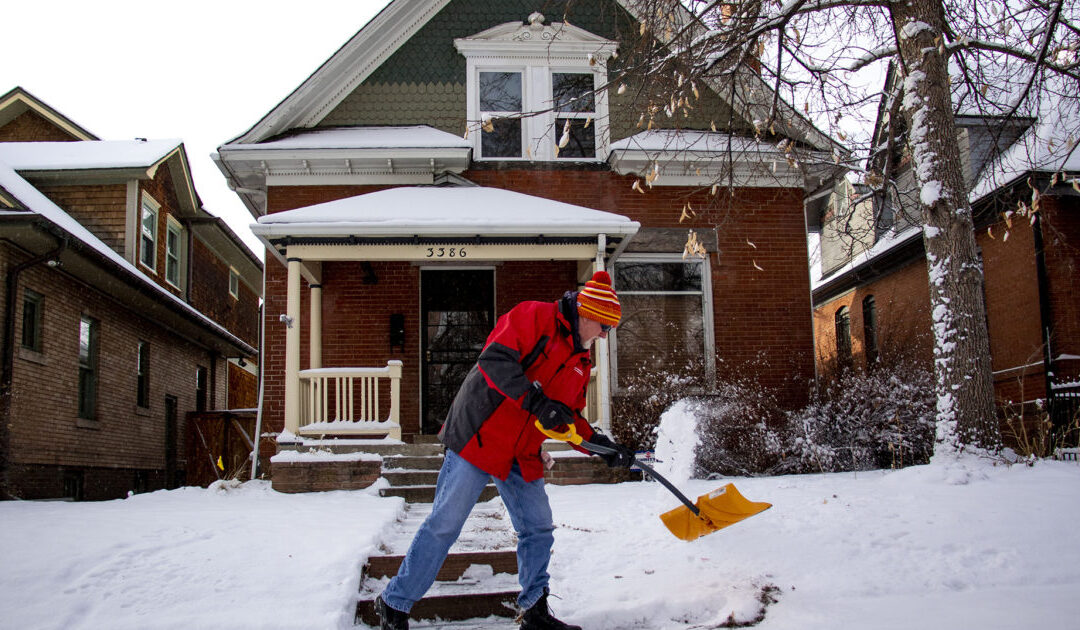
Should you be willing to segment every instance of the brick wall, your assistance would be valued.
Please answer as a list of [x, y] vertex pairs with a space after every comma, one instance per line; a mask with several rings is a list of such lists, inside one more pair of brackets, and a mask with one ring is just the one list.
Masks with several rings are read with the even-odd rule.
[[905, 265], [888, 275], [835, 298], [817, 307], [814, 312], [815, 346], [820, 374], [829, 374], [835, 367], [837, 356], [835, 328], [835, 314], [843, 306], [848, 307], [850, 315], [851, 345], [854, 362], [859, 366], [866, 366], [863, 303], [868, 296], [874, 296], [878, 332], [877, 339], [880, 360], [885, 363], [910, 357], [928, 364], [932, 358], [933, 346], [926, 267], [923, 259], [919, 258]]
[[[1080, 262], [1080, 198], [1073, 196], [1044, 196], [1041, 213], [1044, 221], [1043, 236], [1048, 279], [1050, 313], [1053, 327], [1051, 343], [1054, 356], [1080, 357]], [[1063, 359], [1055, 361], [1055, 382], [1060, 383], [1074, 383], [1080, 381], [1080, 359]]]
[[[1028, 221], [1017, 219], [1009, 229], [1007, 240], [1005, 220], [997, 221], [975, 235], [984, 265], [986, 307], [996, 394], [999, 401], [1019, 402], [1045, 397], [1045, 392], [1038, 284], [1033, 231]], [[820, 305], [815, 310], [816, 352], [819, 368], [828, 373], [836, 359], [835, 314], [841, 306], [848, 306], [851, 316], [852, 351], [857, 365], [865, 365], [862, 301], [869, 294], [875, 297], [881, 358], [885, 362], [905, 354], [914, 356], [930, 367], [933, 355], [933, 346], [926, 264], [922, 257], [890, 273]], [[1080, 231], [1074, 215], [1057, 212], [1056, 199], [1044, 196], [1042, 213], [1048, 225], [1054, 222], [1046, 247], [1053, 317], [1061, 342], [1055, 353], [1080, 351], [1080, 310], [1075, 299], [1077, 289], [1077, 253], [1069, 242], [1080, 242]]]
[[56, 141], [73, 141], [78, 139], [62, 130], [33, 110], [27, 110], [4, 125], [0, 127], [0, 142], [33, 142]]
[[[177, 397], [177, 466], [181, 474], [185, 466], [184, 455], [185, 415], [195, 409], [195, 372], [198, 365], [216, 373], [216, 384], [210, 398], [224, 404], [227, 381], [224, 360], [213, 365], [207, 352], [177, 337], [172, 331], [159, 327], [153, 320], [123, 308], [111, 298], [67, 277], [61, 272], [39, 264], [21, 274], [16, 317], [16, 340], [21, 339], [22, 291], [27, 287], [44, 296], [43, 352], [35, 353], [16, 346], [10, 431], [11, 476], [17, 491], [27, 498], [62, 497], [64, 472], [80, 471], [85, 477], [84, 499], [115, 498], [134, 488], [136, 470], [145, 477], [148, 489], [162, 486], [165, 463], [165, 396]], [[98, 399], [96, 420], [88, 421], [77, 418], [79, 320], [83, 314], [99, 321]], [[138, 341], [150, 343], [150, 407], [143, 409], [136, 404]], [[9, 260], [12, 255], [7, 248], [1, 248]]]
[[[762, 381], [779, 387], [795, 375], [809, 378], [813, 373], [813, 350], [806, 245], [801, 190], [743, 189], [735, 192], [731, 212], [701, 220], [694, 227], [710, 233], [719, 222], [720, 255], [711, 257], [716, 340], [721, 376], [725, 366], [744, 374], [750, 362]], [[418, 430], [419, 409], [419, 269], [409, 263], [373, 263], [380, 284], [363, 286], [358, 263], [324, 263], [323, 268], [324, 366], [383, 365], [388, 357], [404, 361], [402, 420], [405, 434]], [[625, 215], [650, 227], [684, 227], [678, 220], [685, 200], [704, 208], [712, 200], [706, 191], [677, 187], [659, 187], [643, 195], [631, 189], [634, 178], [599, 170], [567, 170], [484, 169], [465, 172], [465, 176], [478, 183]], [[277, 318], [285, 312], [286, 268], [270, 256], [266, 264], [264, 421], [269, 431], [283, 427], [284, 328]], [[496, 266], [497, 314], [526, 299], [554, 300], [577, 284], [577, 263], [505, 262]], [[270, 213], [381, 190], [384, 186], [271, 187], [267, 198]], [[388, 351], [388, 314], [405, 313], [407, 334], [405, 351]], [[309, 366], [306, 326], [301, 327], [301, 368]], [[308, 288], [302, 281], [302, 317], [308, 318]], [[792, 391], [788, 404], [800, 404], [803, 392]], [[367, 325], [356, 323], [362, 315]]]

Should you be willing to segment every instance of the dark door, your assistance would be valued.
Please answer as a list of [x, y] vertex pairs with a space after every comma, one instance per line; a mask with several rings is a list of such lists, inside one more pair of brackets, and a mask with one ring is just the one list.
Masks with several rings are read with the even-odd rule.
[[168, 395], [165, 398], [165, 441], [164, 448], [165, 470], [165, 482], [167, 490], [178, 487], [177, 472], [177, 446], [178, 424], [178, 402], [176, 396]]
[[423, 270], [421, 274], [422, 360], [422, 388], [423, 402], [421, 432], [425, 434], [437, 433], [444, 421], [454, 396], [471, 367], [475, 363], [487, 337], [494, 325], [494, 270]]

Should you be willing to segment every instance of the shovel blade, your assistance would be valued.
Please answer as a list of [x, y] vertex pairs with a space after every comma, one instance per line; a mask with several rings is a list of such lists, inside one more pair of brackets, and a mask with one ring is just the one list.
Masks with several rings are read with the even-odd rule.
[[680, 506], [659, 516], [666, 527], [679, 539], [689, 541], [714, 532], [759, 513], [771, 507], [770, 503], [749, 501], [739, 493], [733, 484], [728, 484], [709, 493], [699, 496], [695, 504], [699, 511], [697, 516], [687, 506]]

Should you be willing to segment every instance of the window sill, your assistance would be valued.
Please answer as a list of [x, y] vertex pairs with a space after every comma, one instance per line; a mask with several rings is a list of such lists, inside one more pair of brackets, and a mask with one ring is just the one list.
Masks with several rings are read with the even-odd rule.
[[76, 427], [85, 429], [100, 430], [102, 424], [100, 420], [83, 418], [76, 418]]
[[48, 365], [47, 357], [42, 353], [23, 347], [19, 347], [18, 356], [20, 359], [41, 365]]
[[151, 408], [147, 407], [143, 407], [136, 405], [134, 409], [134, 413], [136, 416], [147, 417], [152, 417], [153, 413]]

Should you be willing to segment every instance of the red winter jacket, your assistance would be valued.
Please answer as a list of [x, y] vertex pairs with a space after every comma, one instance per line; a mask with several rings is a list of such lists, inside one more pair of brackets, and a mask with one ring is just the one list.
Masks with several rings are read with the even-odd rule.
[[543, 476], [541, 445], [548, 438], [535, 427], [536, 418], [521, 406], [533, 382], [539, 382], [546, 396], [569, 406], [576, 414], [575, 430], [586, 440], [592, 436], [593, 430], [581, 416], [592, 364], [588, 351], [582, 348], [575, 333], [577, 316], [575, 294], [569, 293], [557, 302], [523, 302], [498, 319], [477, 362], [466, 377], [453, 402], [439, 436], [445, 445], [482, 470], [501, 479], [506, 479], [514, 461], [518, 461], [524, 481], [532, 481]]

